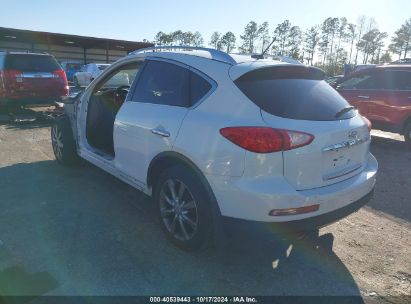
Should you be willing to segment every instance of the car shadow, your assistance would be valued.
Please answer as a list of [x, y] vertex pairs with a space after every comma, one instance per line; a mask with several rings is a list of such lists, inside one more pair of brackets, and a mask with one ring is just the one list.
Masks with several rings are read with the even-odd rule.
[[374, 198], [366, 205], [379, 212], [383, 212], [398, 218], [411, 222], [411, 215], [410, 192], [406, 190], [411, 188], [411, 149], [402, 141], [384, 137], [372, 136], [371, 151], [377, 159], [379, 164], [379, 169]]
[[[182, 295], [350, 295], [362, 303], [359, 290], [351, 274], [332, 249], [333, 235], [312, 236], [308, 241], [298, 241], [291, 235], [284, 232], [274, 231], [263, 225], [238, 225], [225, 221], [220, 245], [213, 249], [195, 253], [184, 252], [176, 248], [167, 241], [160, 228], [155, 208], [148, 197], [92, 165], [84, 164], [74, 167], [64, 167], [51, 160], [32, 163], [22, 163], [0, 168], [1, 211], [0, 218], [0, 238], [6, 246], [10, 247], [20, 260], [32, 267], [31, 273], [49, 273], [60, 283], [59, 287], [51, 291], [49, 295], [153, 295], [157, 294]], [[0, 260], [0, 269], [5, 267]]]
[[15, 266], [0, 270], [0, 303], [1, 301], [1, 296], [8, 297], [19, 296], [24, 296], [24, 302], [28, 302], [34, 298], [44, 295], [57, 287], [58, 283], [49, 273], [45, 272], [39, 272], [32, 274], [28, 273], [21, 267]]

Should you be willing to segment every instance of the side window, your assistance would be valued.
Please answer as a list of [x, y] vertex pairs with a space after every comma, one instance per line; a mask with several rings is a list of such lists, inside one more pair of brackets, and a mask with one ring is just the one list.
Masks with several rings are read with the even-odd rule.
[[196, 103], [209, 92], [212, 87], [210, 83], [202, 77], [196, 73], [192, 72], [190, 72], [190, 99], [191, 105], [195, 104]]
[[4, 55], [0, 55], [0, 70], [4, 68], [4, 58], [5, 56]]
[[411, 72], [405, 71], [386, 71], [384, 74], [384, 89], [389, 90], [411, 90]]
[[180, 66], [170, 63], [159, 61], [153, 61], [149, 60], [146, 65], [137, 83], [132, 100], [138, 102], [158, 104], [173, 106], [185, 107], [189, 107], [189, 70]]
[[338, 88], [339, 89], [356, 90], [354, 89], [372, 90], [381, 89], [380, 82], [381, 84], [379, 74], [375, 73], [371, 73], [369, 74], [365, 74], [355, 75], [346, 80], [339, 85]]
[[121, 86], [126, 86], [130, 87], [135, 78], [141, 64], [142, 63], [132, 63], [134, 64], [129, 64], [120, 67], [109, 75], [97, 85], [94, 91], [105, 91], [109, 89], [115, 89]]

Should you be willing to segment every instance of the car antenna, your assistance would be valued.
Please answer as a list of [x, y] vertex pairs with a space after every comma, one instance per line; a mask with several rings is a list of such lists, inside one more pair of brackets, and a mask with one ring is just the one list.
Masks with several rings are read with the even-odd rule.
[[274, 37], [272, 41], [264, 51], [260, 54], [255, 54], [251, 56], [252, 58], [259, 59], [264, 59], [264, 56], [266, 53], [274, 43], [276, 41], [276, 37]]

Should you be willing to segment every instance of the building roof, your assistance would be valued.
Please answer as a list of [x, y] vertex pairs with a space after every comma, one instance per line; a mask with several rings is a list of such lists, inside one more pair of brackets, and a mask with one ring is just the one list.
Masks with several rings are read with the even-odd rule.
[[131, 41], [101, 38], [64, 34], [16, 29], [0, 27], [0, 41], [17, 42], [44, 44], [50, 44], [64, 46], [80, 47], [87, 49], [93, 48], [113, 50], [120, 50], [130, 52], [139, 49], [153, 46], [153, 43], [143, 42], [135, 42]]

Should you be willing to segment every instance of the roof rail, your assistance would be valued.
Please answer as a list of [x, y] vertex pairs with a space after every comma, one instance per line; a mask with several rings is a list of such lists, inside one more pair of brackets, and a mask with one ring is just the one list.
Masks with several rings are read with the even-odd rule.
[[209, 48], [190, 46], [159, 46], [155, 47], [152, 47], [140, 49], [129, 53], [129, 55], [134, 55], [142, 53], [153, 52], [157, 52], [155, 51], [161, 52], [162, 50], [175, 51], [179, 50], [194, 51], [204, 51], [208, 52], [211, 56], [211, 59], [233, 65], [237, 64], [237, 63], [228, 53], [218, 50]]

